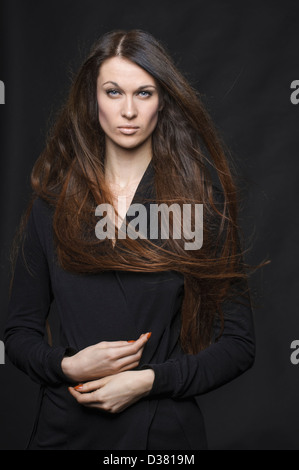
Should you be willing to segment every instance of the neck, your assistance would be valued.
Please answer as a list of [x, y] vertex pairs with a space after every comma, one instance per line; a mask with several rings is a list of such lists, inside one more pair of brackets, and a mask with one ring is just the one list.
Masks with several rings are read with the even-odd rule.
[[119, 187], [120, 189], [124, 189], [139, 182], [152, 158], [152, 154], [151, 141], [149, 143], [136, 149], [131, 149], [117, 148], [106, 143], [105, 166], [105, 178], [109, 184]]

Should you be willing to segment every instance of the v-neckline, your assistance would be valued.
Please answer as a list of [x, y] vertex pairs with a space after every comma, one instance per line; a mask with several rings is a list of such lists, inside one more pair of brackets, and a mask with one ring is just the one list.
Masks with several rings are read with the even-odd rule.
[[[126, 222], [128, 215], [129, 210], [134, 203], [136, 202], [137, 198], [138, 197], [143, 194], [142, 188], [144, 188], [146, 183], [149, 181], [151, 176], [153, 176], [154, 169], [153, 168], [152, 159], [151, 159], [148, 164], [137, 186], [132, 199], [129, 206], [126, 211], [125, 215], [121, 224], [118, 230], [120, 232]], [[113, 251], [116, 247], [118, 242], [118, 238], [116, 237], [115, 239], [111, 239], [111, 243]]]

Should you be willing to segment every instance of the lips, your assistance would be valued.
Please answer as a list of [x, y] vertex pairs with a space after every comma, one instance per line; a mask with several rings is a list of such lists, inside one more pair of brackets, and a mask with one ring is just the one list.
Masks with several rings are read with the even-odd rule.
[[121, 133], [129, 135], [132, 134], [134, 134], [140, 128], [137, 126], [119, 126], [118, 128]]

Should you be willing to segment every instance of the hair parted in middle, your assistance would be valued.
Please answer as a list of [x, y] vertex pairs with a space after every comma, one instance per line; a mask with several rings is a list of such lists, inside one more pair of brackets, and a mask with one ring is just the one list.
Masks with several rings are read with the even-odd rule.
[[[181, 337], [183, 348], [190, 353], [198, 351], [210, 344], [215, 318], [222, 320], [221, 305], [233, 291], [233, 286], [240, 281], [246, 290], [247, 282], [239, 242], [237, 218], [238, 206], [236, 185], [224, 147], [204, 106], [197, 91], [191, 86], [174, 64], [166, 48], [149, 33], [138, 30], [108, 32], [96, 42], [74, 78], [68, 98], [49, 134], [45, 148], [33, 168], [31, 181], [35, 197], [40, 197], [53, 207], [53, 227], [58, 260], [61, 266], [68, 271], [89, 274], [110, 270], [150, 272], [175, 270], [182, 273], [185, 279]], [[97, 80], [101, 64], [113, 57], [123, 57], [147, 71], [156, 81], [162, 106], [159, 112], [158, 123], [152, 135], [152, 162], [155, 174], [155, 203], [204, 204], [203, 245], [200, 250], [184, 250], [183, 240], [170, 238], [160, 247], [149, 239], [135, 240], [128, 238], [121, 240], [120, 249], [113, 249], [110, 240], [97, 240], [94, 230], [97, 221], [94, 214], [96, 206], [103, 203], [113, 204], [113, 199], [105, 179], [105, 136], [99, 124], [97, 101]], [[213, 182], [216, 178], [219, 191], [215, 189]]]

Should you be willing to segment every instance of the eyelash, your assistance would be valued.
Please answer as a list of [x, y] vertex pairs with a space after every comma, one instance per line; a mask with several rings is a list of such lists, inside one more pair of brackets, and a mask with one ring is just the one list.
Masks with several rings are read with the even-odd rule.
[[[115, 92], [116, 93], [121, 93], [118, 90], [114, 89], [108, 89], [110, 90], [106, 90], [107, 95], [110, 96], [116, 96]], [[138, 93], [138, 94], [142, 93], [146, 93], [146, 95], [141, 96], [144, 97], [152, 96], [152, 92], [143, 90]]]

